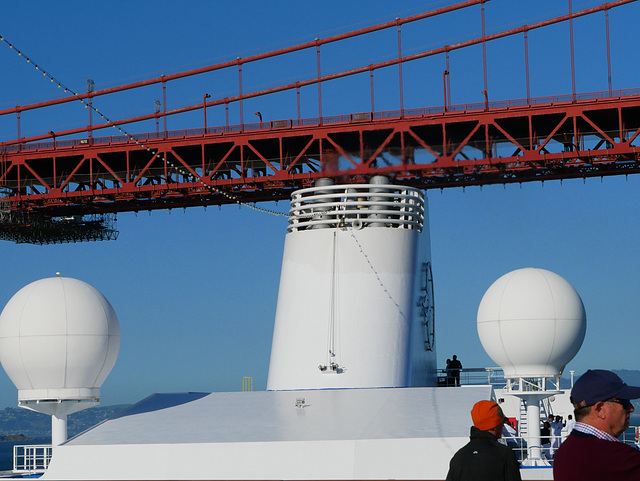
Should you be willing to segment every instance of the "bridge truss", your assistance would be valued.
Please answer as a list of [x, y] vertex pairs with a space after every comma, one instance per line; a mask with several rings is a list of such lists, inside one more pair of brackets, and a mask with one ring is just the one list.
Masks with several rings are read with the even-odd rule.
[[2, 154], [0, 181], [13, 210], [43, 210], [56, 215], [114, 212], [287, 199], [292, 190], [311, 185], [317, 178], [330, 177], [358, 183], [376, 175], [386, 175], [401, 183], [426, 189], [475, 185], [538, 181], [638, 173], [640, 169], [640, 89], [553, 97], [384, 112], [364, 113], [300, 120], [283, 120], [237, 126], [172, 131], [161, 135], [154, 133], [86, 139], [32, 143]]
[[[79, 100], [89, 107], [94, 97], [156, 84], [166, 85], [169, 81], [219, 69], [238, 68], [240, 93], [234, 98], [214, 99], [170, 111], [164, 110], [133, 118], [108, 121], [71, 130], [6, 141], [0, 145], [0, 197], [3, 207], [0, 217], [0, 238], [29, 243], [32, 229], [34, 242], [45, 243], [60, 241], [75, 241], [74, 233], [89, 225], [84, 241], [117, 236], [109, 213], [288, 199], [292, 191], [310, 185], [324, 176], [347, 182], [364, 182], [376, 175], [386, 175], [397, 183], [428, 189], [639, 173], [640, 89], [612, 90], [582, 94], [575, 92], [565, 95], [490, 102], [486, 93], [486, 61], [485, 57], [485, 102], [452, 106], [447, 101], [446, 69], [443, 74], [443, 106], [405, 109], [402, 98], [402, 64], [433, 55], [447, 54], [451, 51], [520, 33], [534, 29], [623, 5], [635, 0], [623, 0], [492, 35], [484, 35], [484, 13], [482, 9], [483, 37], [403, 57], [400, 46], [400, 25], [482, 3], [487, 0], [469, 0], [456, 5], [348, 33], [213, 66], [95, 92], [74, 95], [0, 111], [0, 115], [16, 114], [19, 125], [21, 113]], [[392, 27], [398, 28], [398, 57], [382, 63], [323, 76], [320, 71], [320, 45]], [[242, 92], [242, 66], [251, 62], [315, 47], [318, 58], [318, 77], [261, 91]], [[244, 123], [242, 100], [318, 84], [318, 117], [310, 118], [298, 118]], [[321, 83], [368, 71], [371, 76], [371, 111], [322, 116]], [[395, 65], [399, 69], [400, 109], [389, 111], [374, 110], [373, 71]], [[206, 127], [206, 108], [238, 102], [241, 124]], [[166, 117], [203, 108], [204, 127], [170, 131], [166, 129]], [[137, 122], [164, 118], [165, 129], [150, 133], [131, 133], [120, 128]], [[117, 126], [120, 133], [115, 136], [94, 136], [94, 132]], [[48, 223], [54, 234], [41, 234]], [[81, 218], [90, 215], [107, 216], [90, 220]]]

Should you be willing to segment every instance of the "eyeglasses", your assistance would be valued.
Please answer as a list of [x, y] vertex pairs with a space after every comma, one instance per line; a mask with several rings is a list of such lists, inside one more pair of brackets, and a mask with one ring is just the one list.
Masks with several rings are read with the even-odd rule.
[[611, 402], [619, 404], [626, 410], [630, 408], [632, 404], [631, 404], [630, 400], [625, 399], [611, 398], [605, 401], [606, 402]]

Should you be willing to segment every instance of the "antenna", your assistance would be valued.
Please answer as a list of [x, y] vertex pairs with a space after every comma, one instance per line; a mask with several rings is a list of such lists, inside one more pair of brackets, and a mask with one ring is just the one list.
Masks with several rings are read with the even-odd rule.
[[120, 335], [118, 319], [109, 301], [93, 287], [79, 280], [60, 276], [59, 271], [55, 277], [38, 280], [19, 290], [9, 301], [0, 315], [0, 329], [4, 334], [0, 339], [0, 361], [7, 374], [18, 389], [18, 406], [52, 416], [52, 445], [58, 445], [67, 440], [67, 415], [99, 404], [101, 386], [114, 365], [119, 351]]

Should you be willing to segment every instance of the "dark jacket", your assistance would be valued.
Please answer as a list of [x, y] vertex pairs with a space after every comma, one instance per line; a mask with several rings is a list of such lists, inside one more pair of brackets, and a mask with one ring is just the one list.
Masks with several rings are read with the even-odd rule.
[[550, 442], [551, 430], [550, 423], [544, 421], [543, 425], [540, 430], [541, 444], [544, 445], [550, 444], [551, 440]]
[[472, 425], [470, 433], [470, 442], [459, 450], [452, 458], [446, 480], [451, 481], [521, 481], [520, 468], [515, 455], [511, 449], [500, 443], [492, 433], [480, 430]]

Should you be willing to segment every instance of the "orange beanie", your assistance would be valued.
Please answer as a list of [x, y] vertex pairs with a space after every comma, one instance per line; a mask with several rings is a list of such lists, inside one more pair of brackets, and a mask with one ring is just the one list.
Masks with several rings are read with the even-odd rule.
[[496, 402], [484, 400], [476, 403], [471, 410], [471, 415], [474, 426], [481, 430], [486, 431], [494, 428], [504, 421], [504, 415], [502, 410]]

